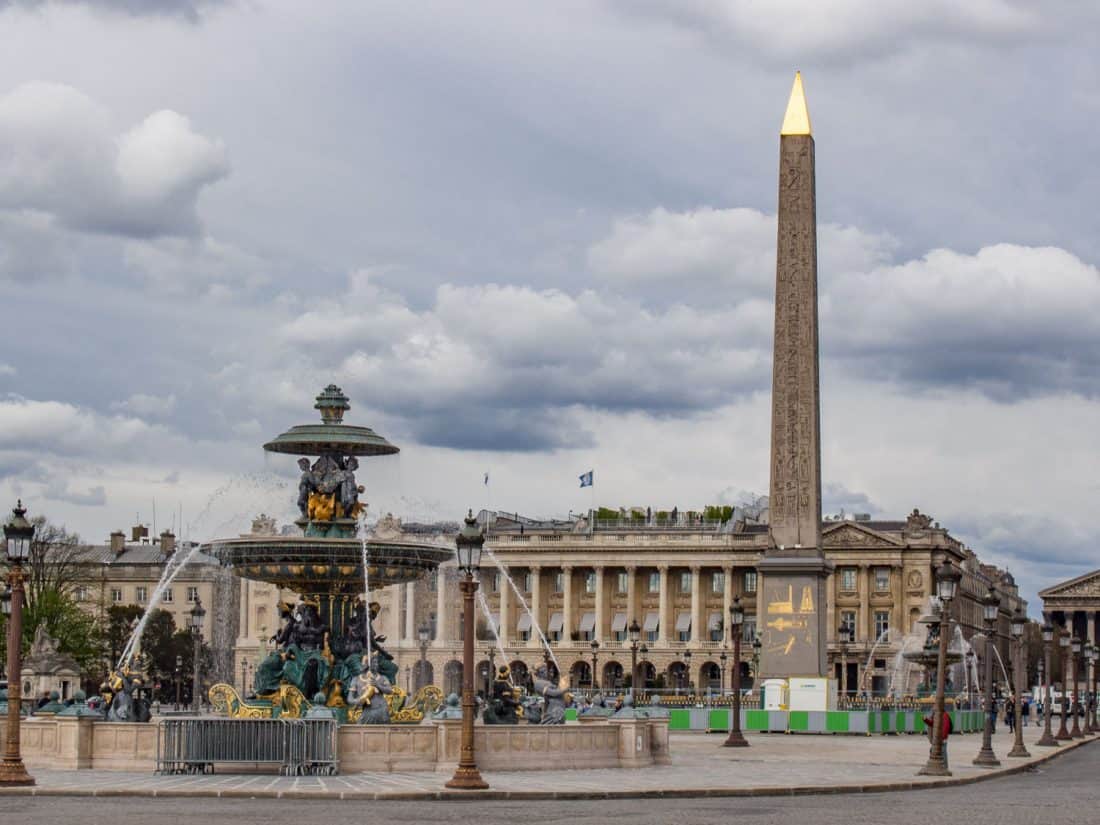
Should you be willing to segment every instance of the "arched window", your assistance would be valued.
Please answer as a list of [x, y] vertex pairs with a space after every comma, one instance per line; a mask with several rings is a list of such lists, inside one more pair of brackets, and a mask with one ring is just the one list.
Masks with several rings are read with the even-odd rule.
[[456, 660], [450, 660], [444, 667], [444, 680], [443, 690], [446, 695], [455, 694], [461, 696], [462, 684], [463, 667], [462, 663]]

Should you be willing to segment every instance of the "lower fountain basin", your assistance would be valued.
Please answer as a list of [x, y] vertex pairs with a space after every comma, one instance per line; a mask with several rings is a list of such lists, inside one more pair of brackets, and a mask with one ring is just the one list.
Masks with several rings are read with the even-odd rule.
[[[269, 583], [301, 593], [355, 594], [364, 591], [363, 544], [360, 539], [292, 536], [248, 536], [214, 542], [201, 548], [232, 568], [238, 576]], [[366, 548], [370, 586], [372, 590], [395, 584], [412, 582], [435, 570], [443, 562], [453, 557], [453, 549], [433, 544], [396, 540], [367, 540]]]

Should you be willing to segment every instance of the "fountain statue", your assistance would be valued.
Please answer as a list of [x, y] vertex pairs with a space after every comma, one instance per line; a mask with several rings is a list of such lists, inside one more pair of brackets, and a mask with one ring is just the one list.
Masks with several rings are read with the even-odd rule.
[[[928, 696], [934, 693], [941, 627], [941, 602], [934, 595], [930, 598], [927, 611], [919, 617], [912, 632], [902, 639], [899, 651], [895, 659], [888, 692], [896, 698]], [[952, 674], [954, 667], [962, 662], [970, 646], [963, 637], [956, 625], [948, 645], [946, 659], [948, 669], [945, 679], [949, 695], [958, 687], [958, 681]], [[925, 627], [923, 634], [918, 628]]]
[[355, 479], [361, 457], [396, 454], [400, 449], [369, 428], [345, 424], [342, 418], [351, 405], [339, 387], [330, 383], [315, 399], [322, 423], [295, 426], [263, 446], [267, 452], [299, 455], [298, 466], [301, 471], [297, 493], [299, 535], [251, 535], [215, 541], [203, 548], [243, 577], [263, 581], [301, 594], [297, 605], [280, 604], [280, 627], [271, 640], [275, 649], [257, 666], [254, 684], [255, 700], [243, 700], [230, 684], [212, 686], [209, 696], [216, 709], [240, 717], [304, 716], [315, 703], [318, 693], [341, 721], [372, 723], [420, 721], [425, 710], [436, 708], [443, 697], [437, 688], [425, 688], [420, 699], [406, 707], [406, 693], [397, 686], [397, 667], [374, 626], [381, 605], [369, 599], [370, 590], [417, 580], [453, 556], [453, 549], [405, 536], [397, 519], [383, 518], [368, 534], [365, 521], [364, 487]]
[[500, 665], [492, 686], [491, 692], [482, 715], [484, 724], [518, 724], [520, 708], [520, 703], [517, 699], [517, 689], [512, 685], [510, 668], [506, 665]]
[[[544, 699], [544, 704], [538, 724], [545, 725], [559, 725], [565, 723], [565, 708], [570, 699], [570, 695], [567, 691], [568, 681], [566, 677], [562, 676], [557, 684], [549, 680], [547, 665], [542, 665], [537, 668], [534, 684], [535, 692]], [[533, 724], [537, 724], [533, 720], [529, 720]]]

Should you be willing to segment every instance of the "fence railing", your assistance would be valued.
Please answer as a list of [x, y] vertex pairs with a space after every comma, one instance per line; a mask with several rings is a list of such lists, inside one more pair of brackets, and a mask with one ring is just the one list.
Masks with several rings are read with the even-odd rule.
[[157, 774], [212, 773], [215, 765], [242, 765], [275, 764], [283, 775], [335, 774], [339, 771], [336, 747], [336, 721], [332, 719], [262, 719], [180, 718], [162, 720], [157, 727]]

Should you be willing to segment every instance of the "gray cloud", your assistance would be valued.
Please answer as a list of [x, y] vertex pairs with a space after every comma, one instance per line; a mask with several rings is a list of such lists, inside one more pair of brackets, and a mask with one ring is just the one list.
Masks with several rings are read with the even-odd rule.
[[89, 488], [83, 492], [72, 489], [62, 484], [48, 486], [43, 493], [45, 499], [64, 502], [81, 506], [100, 507], [107, 505], [107, 497], [105, 487], [100, 485]]
[[84, 6], [88, 8], [132, 16], [172, 16], [195, 22], [199, 21], [207, 10], [232, 4], [233, 0], [0, 0], [0, 13], [6, 8], [16, 8], [42, 10], [52, 7], [75, 6]]

